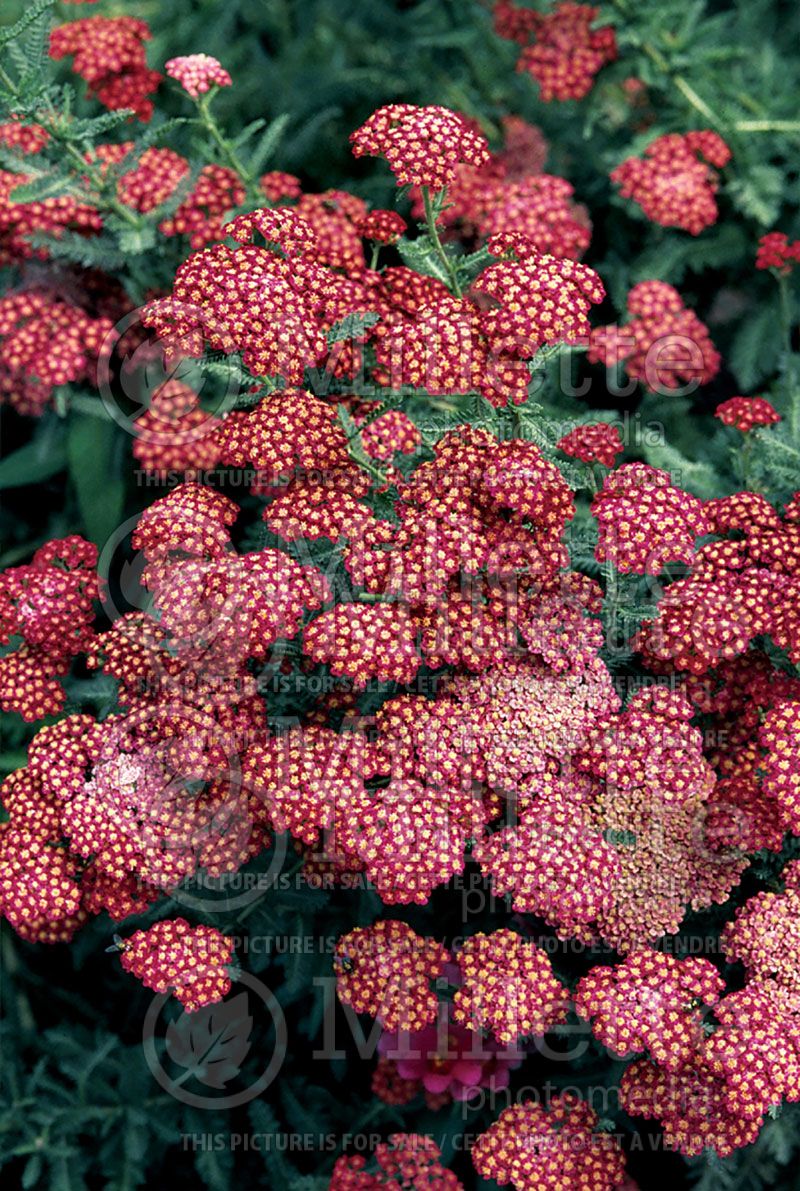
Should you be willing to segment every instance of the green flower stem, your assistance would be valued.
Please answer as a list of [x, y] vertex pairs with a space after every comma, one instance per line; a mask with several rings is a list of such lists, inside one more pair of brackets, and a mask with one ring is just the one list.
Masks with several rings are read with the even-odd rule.
[[[74, 145], [62, 134], [56, 122], [43, 124], [50, 137], [63, 147], [67, 155], [80, 171], [80, 176], [86, 177], [96, 192], [102, 206], [112, 212], [129, 225], [137, 228], [141, 227], [141, 220], [136, 213], [119, 200], [116, 195], [109, 192], [108, 182], [98, 167], [87, 160]], [[85, 198], [85, 194], [78, 192], [75, 196]]]
[[800, 133], [800, 121], [794, 120], [754, 120], [738, 121], [733, 124], [733, 128], [737, 131], [746, 132], [773, 132]]
[[781, 325], [783, 340], [783, 348], [788, 361], [791, 356], [792, 312], [792, 301], [788, 277], [780, 273], [777, 278], [779, 288], [781, 319]]
[[[689, 103], [693, 107], [710, 123], [723, 130], [730, 125], [701, 98], [683, 75], [676, 73], [667, 58], [655, 46], [643, 40], [640, 44], [642, 50], [659, 70], [667, 76], [674, 86]], [[630, 10], [627, 0], [612, 0], [613, 5], [621, 14], [630, 15]]]
[[251, 173], [244, 165], [230, 144], [224, 136], [210, 110], [210, 104], [215, 93], [214, 88], [206, 93], [201, 93], [197, 99], [197, 108], [201, 124], [217, 147], [221, 155], [226, 162], [243, 181], [248, 191], [252, 193], [257, 191], [254, 178]]
[[7, 89], [14, 95], [18, 95], [18, 88], [1, 64], [0, 67], [0, 80]]
[[793, 303], [789, 277], [778, 272], [777, 277], [780, 299], [781, 325], [785, 363], [784, 376], [789, 398], [789, 424], [793, 443], [800, 437], [800, 392], [799, 392], [791, 340], [793, 325]]
[[745, 434], [739, 457], [741, 482], [746, 490], [753, 490], [753, 486], [750, 481], [750, 469], [752, 453], [752, 436], [749, 434]]
[[422, 190], [426, 227], [448, 276], [451, 290], [457, 298], [462, 298], [462, 292], [453, 262], [447, 254], [441, 242], [436, 224], [435, 215], [429, 187], [423, 185]]

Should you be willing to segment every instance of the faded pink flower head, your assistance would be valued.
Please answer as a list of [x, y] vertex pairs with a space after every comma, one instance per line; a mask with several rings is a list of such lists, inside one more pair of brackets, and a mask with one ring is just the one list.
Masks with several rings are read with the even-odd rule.
[[202, 93], [207, 93], [212, 86], [232, 86], [232, 78], [217, 59], [203, 52], [171, 59], [164, 64], [167, 75], [177, 80], [192, 98], [196, 98]]

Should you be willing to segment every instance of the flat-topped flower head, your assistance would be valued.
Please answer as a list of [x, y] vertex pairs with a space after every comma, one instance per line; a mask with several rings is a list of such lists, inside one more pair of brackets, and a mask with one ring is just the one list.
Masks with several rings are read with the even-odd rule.
[[433, 939], [420, 936], [404, 923], [392, 919], [378, 921], [372, 927], [354, 929], [339, 939], [334, 957], [338, 999], [359, 1013], [370, 1013], [388, 1030], [421, 1030], [436, 1019], [438, 1000], [431, 983], [443, 973], [448, 956], [444, 947]]
[[511, 0], [497, 0], [494, 7], [494, 27], [499, 36], [516, 42], [523, 47], [516, 66], [517, 71], [528, 73], [538, 82], [542, 101], [581, 99], [591, 90], [597, 73], [605, 63], [613, 61], [617, 55], [615, 31], [610, 25], [592, 29], [592, 24], [599, 14], [599, 8], [565, 0], [546, 13], [519, 7]]
[[197, 53], [170, 59], [165, 64], [166, 73], [179, 82], [187, 93], [193, 98], [198, 98], [200, 94], [206, 93], [213, 87], [223, 87], [232, 85], [232, 78], [216, 58], [204, 53]]
[[541, 1036], [553, 1027], [565, 1021], [568, 999], [567, 992], [555, 976], [548, 956], [544, 950], [508, 929], [500, 929], [488, 935], [481, 932], [468, 938], [456, 956], [463, 983], [455, 995], [454, 1019], [475, 1029], [486, 1028], [501, 1042], [508, 1043], [525, 1036]]
[[649, 391], [666, 393], [683, 387], [689, 393], [700, 384], [708, 384], [719, 371], [721, 358], [710, 337], [708, 329], [693, 311], [687, 308], [677, 290], [666, 282], [650, 280], [636, 284], [628, 293], [627, 304], [630, 320], [624, 324], [594, 328], [591, 333], [588, 357], [590, 362], [603, 362], [609, 369], [622, 365], [630, 378], [641, 382]]
[[148, 929], [137, 931], [122, 944], [122, 967], [136, 977], [147, 987], [161, 994], [172, 992], [189, 1013], [206, 1005], [222, 1000], [231, 989], [231, 981], [228, 967], [233, 961], [234, 941], [214, 928], [202, 925], [193, 928], [185, 919], [159, 921]]
[[636, 462], [624, 465], [607, 476], [602, 489], [593, 500], [591, 510], [598, 523], [599, 536], [596, 557], [599, 562], [610, 560], [620, 571], [656, 575], [668, 561], [693, 561], [695, 540], [710, 529], [702, 500], [672, 484], [669, 474], [646, 464]]
[[154, 105], [148, 96], [158, 88], [161, 77], [160, 73], [148, 69], [144, 43], [152, 37], [146, 22], [131, 16], [107, 17], [93, 16], [65, 23], [54, 28], [50, 36], [49, 56], [55, 60], [73, 56], [73, 71], [87, 82], [90, 93], [111, 110], [131, 108], [136, 117], [145, 122], [151, 119]]
[[622, 196], [638, 202], [648, 219], [665, 227], [679, 227], [695, 235], [716, 222], [718, 211], [714, 196], [718, 186], [717, 174], [707, 165], [724, 166], [730, 159], [730, 150], [719, 135], [709, 130], [684, 134], [672, 133], [657, 138], [645, 149], [644, 158], [629, 157], [612, 172], [611, 180], [619, 185]]
[[610, 423], [596, 423], [594, 424], [577, 426], [561, 438], [557, 444], [558, 448], [566, 454], [587, 463], [596, 462], [613, 469], [617, 455], [623, 452], [624, 447], [618, 428]]
[[762, 270], [771, 269], [776, 270], [784, 275], [788, 275], [800, 259], [800, 240], [790, 243], [785, 233], [775, 231], [766, 234], [759, 239], [756, 257], [756, 268]]
[[494, 1180], [502, 1186], [510, 1185], [518, 1191], [595, 1191], [609, 1191], [623, 1182], [625, 1171], [625, 1158], [619, 1141], [614, 1135], [596, 1131], [599, 1120], [596, 1112], [585, 1102], [566, 1092], [553, 1098], [548, 1108], [534, 1101], [521, 1101], [505, 1109], [487, 1131], [479, 1136], [472, 1149], [473, 1166], [482, 1178]]
[[378, 109], [350, 138], [355, 156], [380, 156], [385, 158], [400, 185], [427, 186], [434, 190], [440, 190], [452, 181], [460, 164], [480, 166], [490, 159], [486, 139], [460, 114], [439, 106], [420, 107], [410, 104], [390, 104]]
[[674, 1070], [690, 1058], [703, 1039], [703, 1006], [715, 1006], [725, 984], [714, 966], [705, 958], [689, 957], [684, 959], [650, 950], [639, 950], [630, 954], [624, 962], [615, 966], [595, 966], [578, 984], [575, 1000], [577, 1013], [591, 1021], [593, 1035], [616, 1055], [625, 1056], [647, 1050], [652, 1058], [668, 1070]]
[[781, 421], [781, 417], [769, 401], [761, 396], [752, 397], [735, 396], [717, 406], [715, 412], [715, 416], [726, 425], [732, 426], [744, 433], [750, 431], [753, 427], [773, 425]]
[[362, 236], [376, 243], [388, 245], [395, 244], [408, 228], [406, 222], [400, 214], [390, 210], [376, 209], [371, 211], [362, 219], [358, 229]]

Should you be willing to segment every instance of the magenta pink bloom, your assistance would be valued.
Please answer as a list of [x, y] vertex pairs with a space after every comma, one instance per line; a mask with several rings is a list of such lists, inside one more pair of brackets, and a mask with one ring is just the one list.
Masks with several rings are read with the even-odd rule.
[[202, 93], [208, 92], [211, 86], [232, 86], [232, 79], [230, 75], [214, 57], [203, 53], [171, 58], [165, 65], [166, 74], [177, 80], [192, 98], [196, 98]]
[[508, 1087], [511, 1070], [519, 1066], [524, 1057], [522, 1052], [512, 1047], [504, 1047], [496, 1041], [443, 1018], [419, 1031], [411, 1032], [383, 1032], [378, 1047], [379, 1054], [395, 1062], [398, 1074], [404, 1079], [419, 1080], [424, 1090], [434, 1095], [448, 1093], [455, 1101], [467, 1100], [479, 1087], [499, 1091]]

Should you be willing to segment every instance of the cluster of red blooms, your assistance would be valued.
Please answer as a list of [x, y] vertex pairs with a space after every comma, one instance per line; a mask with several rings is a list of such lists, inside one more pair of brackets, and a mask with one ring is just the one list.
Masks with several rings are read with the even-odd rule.
[[785, 892], [762, 892], [757, 894], [736, 911], [734, 921], [726, 924], [722, 937], [724, 952], [729, 961], [739, 960], [744, 965], [749, 979], [756, 982], [773, 982], [794, 995], [800, 994], [800, 919], [797, 914], [800, 903], [800, 867], [796, 861], [786, 866], [782, 874], [785, 885]]
[[[679, 1056], [673, 1051], [670, 1063], [639, 1059], [626, 1068], [620, 1086], [621, 1103], [629, 1112], [660, 1120], [667, 1144], [690, 1156], [712, 1147], [722, 1157], [756, 1139], [766, 1112], [784, 1100], [800, 1101], [800, 1004], [795, 983], [787, 987], [771, 975], [752, 975], [742, 990], [729, 993], [713, 1005], [713, 1017], [691, 1047]], [[726, 930], [726, 949], [730, 957], [737, 955], [736, 931], [741, 920], [743, 941], [747, 936], [746, 916], [752, 903], [747, 903], [740, 918]], [[684, 989], [673, 993], [673, 1014], [687, 1013]], [[786, 955], [777, 945], [773, 953], [773, 966]], [[711, 986], [688, 1004], [712, 994]], [[758, 951], [763, 953], [766, 939], [761, 933]]]
[[[420, 431], [407, 415], [399, 409], [390, 409], [367, 421], [361, 432], [361, 441], [365, 451], [370, 457], [389, 463], [396, 453], [413, 454], [422, 442]], [[354, 418], [357, 425], [362, 425], [368, 415], [368, 411]]]
[[518, 235], [512, 244], [518, 259], [489, 265], [474, 281], [469, 295], [461, 299], [450, 296], [442, 285], [411, 275], [403, 280], [411, 284], [403, 305], [387, 312], [372, 331], [380, 378], [395, 388], [406, 386], [425, 389], [429, 394], [480, 392], [494, 405], [525, 402], [530, 378], [528, 362], [545, 343], [582, 341], [589, 333], [588, 312], [605, 294], [596, 272], [574, 261], [540, 254], [530, 241]]
[[24, 172], [24, 156], [39, 153], [49, 142], [49, 134], [39, 126], [15, 119], [0, 126], [0, 144], [20, 153], [20, 172], [4, 169], [0, 170], [0, 263], [18, 262], [34, 257], [45, 260], [47, 253], [43, 247], [33, 248], [29, 238], [37, 234], [57, 237], [67, 230], [87, 234], [101, 230], [103, 221], [91, 203], [83, 203], [73, 196], [65, 194], [32, 201], [16, 201], [14, 194], [16, 188], [31, 180], [31, 175]]
[[631, 157], [622, 162], [611, 174], [612, 181], [619, 185], [621, 195], [638, 202], [648, 219], [665, 227], [678, 227], [696, 235], [716, 222], [718, 213], [715, 197], [719, 179], [709, 165], [723, 167], [731, 158], [730, 150], [718, 134], [709, 130], [668, 134], [658, 137], [645, 150], [644, 158]]
[[598, 543], [595, 554], [599, 562], [610, 560], [619, 571], [658, 575], [668, 562], [693, 560], [696, 539], [709, 532], [711, 527], [702, 501], [673, 484], [669, 473], [642, 463], [627, 463], [609, 473], [591, 506], [598, 526]]
[[443, 974], [449, 954], [442, 945], [418, 935], [402, 921], [386, 919], [368, 928], [356, 928], [338, 941], [333, 967], [337, 973], [337, 992], [341, 1001], [361, 1013], [368, 1013], [388, 1029], [420, 1030], [436, 1019], [438, 999], [430, 984]]
[[766, 234], [760, 238], [756, 258], [756, 269], [773, 269], [785, 275], [790, 273], [795, 264], [800, 260], [800, 240], [790, 243], [785, 233], [775, 231]]
[[506, 1043], [514, 1041], [520, 1036], [543, 1035], [555, 1025], [565, 1021], [567, 1004], [565, 990], [555, 976], [548, 955], [534, 944], [526, 942], [512, 930], [502, 929], [489, 935], [477, 934], [467, 939], [456, 955], [462, 981], [454, 1000], [454, 1018], [474, 1029], [488, 1028], [498, 1041]]
[[51, 400], [54, 388], [70, 381], [91, 379], [99, 355], [112, 326], [111, 320], [104, 317], [93, 317], [54, 290], [48, 289], [29, 289], [11, 293], [0, 299], [0, 339], [3, 355], [0, 365], [0, 400], [7, 402], [21, 413], [40, 416]]
[[[174, 192], [182, 180], [189, 172], [189, 164], [187, 160], [169, 148], [153, 148], [144, 150], [133, 168], [121, 174], [118, 179], [117, 192], [120, 201], [139, 213], [147, 213], [167, 200]], [[88, 160], [100, 163], [103, 168], [121, 163], [134, 148], [134, 141], [114, 144], [97, 145]]]
[[566, 454], [587, 463], [597, 462], [608, 468], [613, 468], [617, 457], [625, 449], [617, 426], [606, 423], [595, 423], [588, 425], [579, 425], [562, 437], [557, 444], [558, 448]]
[[[335, 240], [326, 233], [332, 217], [329, 200], [311, 210], [308, 200], [326, 196], [304, 196], [297, 207], [260, 210], [233, 220], [225, 230], [243, 246], [232, 249], [221, 243], [189, 258], [177, 271], [171, 296], [149, 303], [144, 319], [175, 352], [199, 354], [205, 344], [228, 353], [238, 351], [254, 376], [282, 376], [288, 384], [302, 384], [305, 370], [333, 359], [337, 370], [343, 365], [328, 343], [327, 333], [338, 320], [359, 310], [377, 312], [381, 320], [365, 333], [373, 345], [378, 365], [375, 379], [394, 388], [423, 387], [430, 393], [481, 392], [496, 405], [526, 400], [529, 381], [528, 361], [544, 343], [573, 342], [589, 335], [588, 310], [605, 295], [596, 272], [576, 262], [539, 254], [524, 237], [516, 237], [513, 247], [522, 259], [491, 264], [475, 279], [469, 296], [457, 299], [439, 282], [398, 266], [378, 274], [365, 269], [357, 225], [364, 213], [356, 209], [347, 250], [338, 211]], [[268, 242], [265, 247], [246, 242], [258, 234]], [[356, 269], [352, 278], [334, 270], [343, 268]], [[357, 366], [354, 358], [344, 360], [345, 370]]]
[[710, 338], [708, 330], [693, 311], [686, 308], [678, 291], [669, 284], [659, 281], [640, 282], [630, 290], [626, 303], [630, 318], [622, 327], [615, 324], [592, 330], [588, 356], [590, 362], [600, 362], [611, 368], [622, 366], [632, 380], [641, 382], [649, 391], [662, 392], [709, 383], [719, 371], [721, 359]]
[[217, 433], [223, 425], [222, 420], [200, 408], [198, 395], [189, 386], [178, 380], [167, 380], [153, 392], [148, 407], [136, 421], [134, 427], [135, 438], [132, 450], [133, 456], [144, 470], [157, 474], [166, 475], [171, 472], [183, 473], [188, 480], [194, 471], [214, 468], [219, 461], [221, 452]]
[[484, 137], [459, 114], [439, 106], [419, 107], [409, 104], [391, 104], [376, 110], [365, 123], [351, 135], [354, 156], [366, 155], [383, 157], [387, 161], [399, 184], [426, 187], [437, 192], [453, 181], [457, 165], [464, 163], [479, 167], [489, 159], [489, 150]]
[[225, 166], [208, 165], [203, 167], [194, 185], [173, 214], [161, 222], [159, 229], [165, 236], [186, 235], [193, 249], [199, 249], [222, 237], [226, 218], [230, 211], [242, 203], [246, 194], [245, 188], [234, 171]]
[[[404, 266], [368, 267], [363, 241], [390, 247], [407, 231], [404, 219], [340, 190], [305, 195], [297, 178], [275, 170], [259, 180], [269, 205], [225, 221], [247, 194], [233, 169], [208, 164], [160, 232], [187, 236], [194, 252], [144, 312], [170, 363], [211, 350], [239, 356], [254, 379], [276, 378], [276, 391], [217, 417], [183, 380], [161, 383], [135, 425], [134, 458], [150, 473], [255, 467], [265, 526], [290, 545], [237, 551], [231, 535], [239, 506], [209, 486], [184, 482], [143, 512], [133, 537], [153, 611], [122, 616], [104, 633], [93, 629], [97, 551], [79, 537], [50, 542], [0, 580], [0, 705], [32, 720], [64, 709], [63, 678], [78, 655], [119, 684], [118, 710], [102, 720], [75, 713], [36, 733], [25, 767], [0, 788], [0, 911], [25, 940], [67, 941], [92, 913], [126, 919], [200, 871], [221, 877], [260, 855], [278, 831], [292, 835], [308, 874], [365, 876], [385, 905], [423, 906], [471, 861], [517, 914], [537, 915], [561, 937], [611, 945], [624, 959], [583, 976], [571, 1001], [600, 1043], [631, 1062], [621, 1082], [625, 1109], [661, 1121], [669, 1142], [688, 1154], [747, 1145], [780, 1099], [800, 1100], [800, 865], [784, 869], [785, 890], [751, 897], [722, 932], [725, 957], [745, 966], [745, 987], [729, 994], [711, 962], [660, 954], [653, 946], [694, 911], [725, 902], [757, 849], [780, 851], [785, 831], [800, 833], [800, 685], [751, 647], [763, 635], [800, 663], [800, 493], [779, 512], [755, 492], [702, 501], [644, 462], [615, 465], [624, 445], [614, 424], [577, 425], [556, 444], [566, 456], [610, 468], [590, 506], [598, 528], [597, 561], [634, 575], [660, 575], [670, 562], [686, 564], [634, 641], [649, 671], [674, 681], [642, 688], [622, 704], [603, 658], [602, 587], [571, 567], [565, 538], [576, 500], [558, 467], [537, 444], [465, 425], [443, 433], [412, 472], [423, 434], [405, 411], [340, 393], [366, 363], [378, 385], [436, 395], [480, 394], [496, 406], [527, 400], [530, 360], [543, 345], [587, 339], [589, 309], [605, 296], [598, 274], [579, 262], [591, 229], [566, 180], [540, 172], [547, 152], [538, 130], [509, 118], [498, 154], [473, 122], [443, 107], [382, 107], [351, 136], [354, 154], [384, 156], [400, 184], [416, 187], [415, 214], [430, 214], [431, 191], [451, 190], [438, 222], [497, 257], [461, 292], [455, 256], [450, 286]], [[475, 933], [452, 949], [396, 919], [382, 919], [342, 936], [333, 959], [340, 1002], [384, 1027], [372, 1089], [394, 1106], [424, 1094], [429, 1108], [506, 1088], [523, 1052], [510, 1048], [564, 1025], [571, 1000], [544, 949], [513, 929]], [[624, 1182], [622, 1150], [588, 1105], [564, 1094], [547, 1108], [525, 1101], [505, 1110], [472, 1149], [478, 1175], [520, 1188], [608, 1190]], [[0, 395], [22, 412], [41, 413], [57, 385], [92, 377], [111, 319], [111, 299], [90, 314], [50, 286], [0, 298]], [[628, 294], [629, 323], [591, 332], [590, 360], [618, 365], [653, 391], [712, 379], [721, 364], [705, 326], [666, 282], [643, 281]], [[716, 220], [716, 174], [731, 154], [714, 132], [665, 135], [611, 175], [654, 221], [698, 233]], [[611, 28], [591, 29], [597, 9], [567, 2], [545, 15], [503, 0], [494, 6], [497, 30], [524, 46], [519, 65], [539, 80], [543, 99], [581, 97], [617, 50]], [[229, 993], [234, 940], [178, 917], [119, 940], [122, 967], [160, 995], [172, 993], [191, 1012]], [[83, 19], [52, 31], [51, 56], [68, 56], [101, 103], [149, 118], [159, 75], [146, 67], [144, 22], [124, 17]], [[431, 1141], [404, 1133], [376, 1150], [377, 1172], [360, 1156], [338, 1159], [331, 1187], [460, 1187]], [[29, 259], [31, 234], [102, 230], [99, 212], [73, 198], [13, 203], [24, 172], [0, 172], [2, 259]], [[189, 162], [168, 148], [150, 148], [127, 170], [128, 143], [97, 146], [85, 165], [114, 178], [118, 200], [141, 215], [157, 210], [189, 174]], [[280, 673], [341, 680], [289, 733], [271, 727], [258, 673], [290, 642]], [[169, 60], [165, 68], [195, 100], [232, 79], [215, 59], [198, 54]], [[767, 400], [737, 396], [717, 407], [717, 417], [743, 432], [781, 420]], [[44, 129], [15, 119], [0, 127], [0, 143], [24, 156], [48, 145]], [[758, 267], [785, 271], [800, 254], [777, 232], [760, 244]], [[300, 558], [318, 540], [342, 565], [336, 583]], [[313, 368], [340, 382], [327, 400], [304, 389]], [[370, 474], [394, 497], [390, 514], [376, 514]], [[421, 667], [439, 673], [432, 698], [412, 689]], [[371, 315], [352, 340], [337, 342], [338, 323]], [[362, 713], [361, 691], [384, 684], [382, 703]]]
[[378, 244], [390, 245], [395, 244], [408, 228], [406, 222], [397, 212], [381, 209], [376, 209], [363, 216], [358, 227], [361, 236]]
[[95, 16], [72, 21], [54, 28], [50, 36], [50, 57], [56, 60], [73, 56], [72, 70], [88, 83], [91, 94], [109, 109], [132, 109], [137, 118], [146, 122], [152, 118], [153, 105], [150, 95], [158, 88], [161, 78], [159, 72], [148, 69], [144, 44], [152, 36], [145, 21], [129, 16], [109, 18]]
[[222, 1000], [232, 988], [228, 967], [233, 963], [234, 942], [214, 928], [203, 925], [192, 928], [184, 918], [159, 921], [146, 930], [139, 930], [119, 944], [122, 967], [139, 979], [144, 986], [162, 994], [173, 993], [190, 1013], [208, 1004]]
[[[573, 202], [573, 188], [565, 179], [542, 172], [548, 149], [540, 130], [511, 115], [502, 119], [505, 141], [502, 151], [490, 152], [484, 165], [459, 165], [448, 189], [448, 204], [438, 217], [437, 223], [448, 228], [455, 227], [465, 239], [488, 238], [501, 233], [516, 233], [531, 241], [539, 251], [578, 260], [590, 245], [591, 225], [586, 208]], [[425, 214], [422, 197], [417, 190], [414, 194], [413, 214], [419, 219]]]
[[676, 1070], [691, 1054], [703, 1039], [704, 1007], [716, 1006], [725, 985], [716, 968], [707, 960], [694, 958], [678, 959], [670, 955], [648, 950], [634, 952], [616, 967], [597, 966], [579, 982], [575, 995], [575, 1008], [581, 1016], [591, 1021], [593, 1035], [620, 1058], [645, 1051], [666, 1070]]
[[751, 397], [735, 396], [720, 404], [715, 411], [715, 416], [725, 424], [734, 427], [744, 433], [757, 426], [767, 426], [775, 424], [781, 421], [781, 417], [768, 400], [761, 397]]
[[[745, 652], [754, 638], [766, 634], [796, 662], [800, 659], [800, 619], [796, 613], [800, 578], [800, 528], [796, 501], [786, 507], [782, 518], [764, 498], [750, 492], [704, 503], [695, 502], [698, 518], [687, 528], [692, 532], [715, 535], [695, 552], [688, 533], [684, 540], [685, 550], [679, 556], [690, 565], [688, 576], [670, 584], [660, 602], [656, 620], [643, 622], [638, 642], [650, 666], [669, 662], [676, 669], [701, 675], [725, 659], [732, 659]], [[684, 493], [683, 500], [695, 501]]]
[[66, 674], [74, 656], [86, 650], [93, 637], [94, 601], [98, 595], [96, 547], [76, 536], [51, 541], [37, 551], [29, 564], [7, 570], [0, 577], [0, 643], [7, 644], [16, 636], [22, 639], [18, 648], [0, 658], [0, 706], [6, 711], [15, 710], [31, 721], [61, 710], [65, 701], [65, 692], [56, 677]]
[[336, 1162], [329, 1186], [329, 1191], [421, 1191], [426, 1188], [432, 1191], [463, 1191], [463, 1186], [454, 1173], [441, 1165], [441, 1151], [429, 1136], [406, 1133], [395, 1133], [385, 1142], [379, 1143], [374, 1153], [375, 1174], [368, 1169], [368, 1158], [362, 1154], [340, 1157]]
[[521, 8], [512, 0], [496, 0], [494, 7], [494, 28], [500, 36], [518, 43], [523, 47], [517, 63], [517, 71], [529, 73], [539, 84], [541, 97], [543, 101], [581, 99], [591, 90], [597, 73], [607, 63], [616, 60], [617, 48], [614, 30], [611, 26], [591, 27], [600, 13], [597, 7], [560, 0], [550, 13], [543, 14], [531, 8]]
[[553, 1099], [547, 1107], [535, 1101], [523, 1101], [503, 1110], [497, 1120], [475, 1142], [471, 1154], [474, 1167], [482, 1178], [494, 1180], [502, 1186], [510, 1185], [518, 1191], [560, 1191], [568, 1187], [577, 1191], [612, 1191], [625, 1179], [625, 1159], [619, 1140], [614, 1135], [598, 1131], [599, 1118], [592, 1108], [572, 1093], [566, 1092]]

